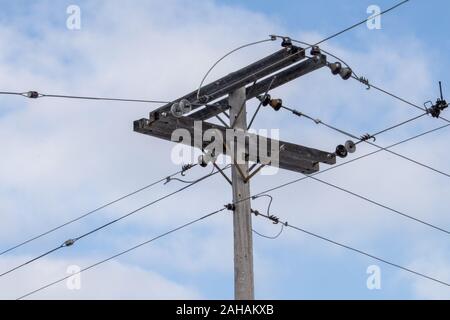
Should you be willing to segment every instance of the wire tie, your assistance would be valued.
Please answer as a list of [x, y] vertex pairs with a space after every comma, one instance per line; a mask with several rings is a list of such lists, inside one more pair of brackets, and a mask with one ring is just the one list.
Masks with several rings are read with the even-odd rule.
[[371, 135], [372, 134], [366, 134], [362, 136], [361, 136], [360, 140], [363, 142], [373, 139], [373, 143], [374, 142], [376, 141], [376, 137]]
[[294, 109], [293, 111], [292, 109], [292, 113], [297, 116], [300, 117], [304, 116], [303, 115], [303, 113], [299, 111]]
[[365, 89], [370, 90], [371, 88], [371, 86], [368, 79], [362, 76], [358, 79], [361, 83], [362, 83], [366, 85], [368, 87]]

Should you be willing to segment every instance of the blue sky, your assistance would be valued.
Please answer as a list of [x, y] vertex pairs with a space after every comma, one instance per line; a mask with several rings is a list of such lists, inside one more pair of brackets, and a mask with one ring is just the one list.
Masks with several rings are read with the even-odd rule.
[[[82, 28], [78, 32], [66, 29], [66, 8], [72, 1], [0, 1], [0, 91], [25, 91], [33, 89], [48, 93], [110, 96], [169, 100], [180, 96], [196, 87], [206, 71], [217, 58], [236, 46], [278, 33], [313, 42], [365, 18], [367, 6], [375, 4], [386, 10], [394, 1], [196, 1], [161, 1], [76, 1], [82, 12]], [[0, 167], [0, 250], [178, 170], [170, 158], [172, 144], [132, 133], [132, 121], [145, 117], [156, 106], [100, 102], [45, 100], [28, 101], [18, 97], [0, 97], [0, 140], [2, 147]], [[82, 276], [82, 290], [70, 291], [62, 284], [39, 294], [36, 298], [90, 299], [109, 298], [190, 298], [233, 299], [232, 230], [231, 216], [224, 214], [129, 254]], [[256, 296], [262, 299], [387, 299], [450, 298], [450, 291], [446, 288], [287, 229], [278, 240], [271, 241], [254, 236], [255, 250]], [[382, 30], [370, 30], [361, 26], [324, 44], [325, 48], [342, 57], [361, 75], [419, 104], [437, 98], [439, 80], [443, 81], [445, 94], [449, 92], [448, 55], [450, 44], [445, 32], [450, 29], [448, 19], [439, 18], [450, 6], [446, 1], [413, 1], [382, 17]], [[307, 180], [274, 193], [273, 212], [290, 222], [400, 264], [450, 282], [448, 236], [409, 221], [311, 180]], [[218, 208], [230, 201], [231, 191], [223, 179], [217, 176], [167, 201], [142, 212], [42, 261], [0, 279], [0, 298], [11, 299], [66, 275], [67, 266], [76, 264], [82, 267]], [[443, 227], [449, 226], [449, 179], [384, 153], [325, 174], [321, 178]], [[351, 81], [344, 82], [323, 69], [274, 91], [290, 106], [356, 133], [373, 132], [418, 114], [417, 110]], [[161, 185], [0, 258], [0, 272], [182, 186], [174, 182], [166, 186]], [[285, 113], [274, 113], [266, 110], [259, 115], [255, 128], [281, 128], [281, 138], [329, 151], [347, 138]], [[449, 132], [445, 130], [399, 147], [396, 151], [450, 173], [447, 153]], [[278, 49], [278, 44], [271, 43], [243, 51], [225, 60], [213, 73], [210, 80]], [[425, 118], [379, 137], [378, 144], [388, 145], [441, 124], [437, 119]], [[258, 176], [252, 183], [252, 191], [257, 192], [298, 177], [295, 173], [281, 171], [275, 176]], [[366, 268], [374, 264], [380, 266], [382, 273], [382, 290], [368, 290]], [[255, 220], [255, 229], [266, 234], [276, 234], [279, 230], [263, 221]], [[263, 212], [267, 200], [254, 201], [254, 206]], [[355, 157], [374, 149], [361, 145]], [[206, 173], [197, 168], [187, 175], [192, 178]], [[256, 106], [253, 100], [249, 105], [250, 111]]]

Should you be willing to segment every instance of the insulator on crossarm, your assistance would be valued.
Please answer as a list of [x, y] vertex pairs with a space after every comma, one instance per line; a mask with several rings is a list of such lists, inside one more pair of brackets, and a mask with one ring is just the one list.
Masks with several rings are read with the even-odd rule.
[[174, 117], [179, 118], [188, 113], [192, 111], [192, 104], [186, 99], [184, 99], [179, 102], [174, 103], [171, 108], [171, 113]]

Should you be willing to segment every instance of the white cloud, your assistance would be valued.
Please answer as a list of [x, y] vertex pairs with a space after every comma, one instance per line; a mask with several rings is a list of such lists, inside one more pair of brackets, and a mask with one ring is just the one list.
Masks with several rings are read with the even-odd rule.
[[[70, 278], [30, 296], [26, 299], [55, 299], [59, 300], [88, 299], [197, 299], [202, 298], [197, 290], [188, 285], [184, 285], [170, 280], [153, 271], [121, 263], [116, 261], [112, 261], [87, 271], [80, 274], [80, 290], [71, 290], [68, 283], [74, 283]], [[75, 265], [68, 261], [53, 259], [44, 259], [23, 271], [2, 278], [1, 282], [0, 299], [16, 299], [47, 284], [70, 275], [68, 267]], [[1, 268], [16, 265], [28, 257], [17, 257], [16, 258], [0, 259]], [[77, 262], [82, 269], [98, 261], [84, 259]]]
[[[40, 40], [31, 39], [15, 25], [3, 25], [0, 31], [0, 87], [13, 90], [37, 89], [47, 93], [54, 93], [164, 99], [175, 98], [195, 88], [210, 65], [225, 52], [243, 43], [263, 38], [281, 28], [262, 15], [208, 2], [160, 1], [142, 2], [139, 7], [121, 2], [107, 1], [82, 5], [82, 10], [91, 14], [80, 32], [76, 33], [39, 21]], [[156, 106], [144, 105], [44, 99], [28, 102], [19, 98], [2, 98], [2, 103], [12, 105], [17, 109], [0, 115], [0, 131], [2, 153], [0, 168], [0, 208], [2, 215], [0, 238], [3, 243], [14, 243], [51, 225], [55, 225], [178, 169], [170, 163], [170, 143], [132, 133], [132, 121], [146, 116]], [[396, 217], [383, 210], [311, 181], [305, 181], [276, 193], [273, 211], [289, 221], [360, 246], [373, 248], [387, 236], [396, 236], [400, 229], [413, 246], [418, 242], [417, 235], [428, 235], [428, 230]], [[445, 196], [449, 190], [447, 181], [429, 171], [382, 154], [323, 175], [323, 179], [361, 193], [389, 205], [440, 225], [447, 225]], [[413, 110], [356, 83], [342, 81], [323, 69], [276, 91], [291, 106], [356, 133], [372, 132], [416, 114]], [[418, 40], [382, 39], [362, 52], [327, 44], [323, 46], [338, 54], [361, 74], [415, 101], [426, 100], [430, 91], [431, 74], [426, 52]], [[112, 234], [105, 230], [101, 241], [122, 248], [133, 239], [147, 239], [146, 233], [164, 231], [168, 226], [208, 212], [230, 201], [231, 193], [223, 179], [219, 176], [172, 201], [166, 201], [122, 223], [125, 227]], [[201, 231], [174, 238], [149, 250], [160, 266], [169, 265], [180, 273], [192, 274], [211, 271], [231, 272], [231, 220], [229, 216], [210, 221]], [[136, 254], [130, 257], [136, 268], [115, 263], [105, 269], [114, 282], [89, 280], [85, 290], [73, 295], [86, 298], [107, 297], [104, 288], [112, 289], [112, 298], [135, 297], [133, 291], [139, 292], [139, 297], [197, 297], [198, 293], [138, 267], [147, 263]], [[282, 128], [282, 138], [298, 143], [330, 150], [347, 138], [286, 114], [264, 110], [258, 117], [258, 126]], [[445, 148], [446, 134], [404, 145], [399, 151], [449, 172]], [[278, 47], [273, 44], [249, 49], [225, 60], [211, 76], [210, 80], [239, 67]], [[163, 188], [155, 188], [99, 217], [95, 222], [100, 223], [135, 208], [178, 186], [173, 184]], [[257, 177], [252, 184], [253, 191], [262, 190], [296, 176], [282, 171], [277, 177]], [[420, 122], [379, 140], [379, 144], [387, 145], [427, 125]], [[64, 266], [64, 262], [48, 260], [28, 274], [45, 271], [49, 276]], [[303, 242], [303, 237], [287, 232], [276, 243], [294, 248]], [[12, 279], [5, 286], [16, 293], [39, 283], [27, 277], [19, 286]], [[255, 222], [259, 231], [273, 235], [274, 229], [271, 224]], [[70, 297], [70, 293], [59, 290], [42, 297]], [[146, 290], [154, 283], [162, 289], [154, 296]], [[308, 32], [298, 35], [307, 40], [321, 37]], [[263, 201], [254, 203], [258, 209], [265, 209]], [[392, 46], [393, 40], [401, 44], [402, 51]], [[357, 155], [364, 153], [370, 148], [361, 146]], [[46, 15], [49, 8], [40, 6], [41, 14]], [[198, 169], [187, 178], [204, 173]], [[130, 232], [127, 227], [139, 229], [137, 234]], [[94, 225], [88, 224], [78, 228], [86, 230]], [[204, 240], [205, 229], [210, 239]]]

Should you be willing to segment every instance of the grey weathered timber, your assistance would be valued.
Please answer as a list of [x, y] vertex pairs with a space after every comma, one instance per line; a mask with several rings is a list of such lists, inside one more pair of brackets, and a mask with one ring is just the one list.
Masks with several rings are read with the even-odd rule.
[[[294, 46], [294, 47], [280, 50], [275, 53], [264, 58], [250, 65], [228, 75], [205, 86], [200, 90], [200, 95], [208, 97], [208, 101], [213, 101], [226, 95], [230, 92], [236, 89], [249, 84], [259, 79], [271, 74], [305, 58], [305, 54], [302, 49]], [[165, 112], [169, 112], [172, 105], [172, 103], [181, 101], [182, 99], [186, 99], [192, 103], [192, 108], [194, 109], [199, 108], [202, 104], [197, 98], [197, 91], [194, 91], [178, 99], [155, 110], [150, 113], [150, 119], [153, 121], [158, 120], [160, 115]]]
[[[336, 164], [336, 158], [335, 154], [326, 152], [311, 148], [283, 141], [279, 141], [279, 146], [284, 148], [279, 151], [279, 168], [309, 174], [319, 171], [319, 163]], [[172, 133], [177, 129], [184, 129], [188, 131], [191, 137], [195, 137], [195, 120], [189, 117], [176, 118], [169, 116], [152, 123], [147, 119], [142, 119], [134, 122], [134, 131], [140, 133], [170, 141], [172, 140]], [[219, 130], [222, 134], [226, 138], [226, 128], [219, 125], [206, 122], [202, 122], [202, 128], [201, 136], [206, 131], [212, 129]], [[267, 139], [268, 156], [272, 155], [270, 152], [272, 143], [272, 139]], [[249, 133], [245, 134], [249, 137], [247, 140], [257, 139], [260, 141], [259, 137]], [[180, 141], [194, 147], [194, 140], [192, 139], [189, 141]], [[206, 148], [210, 143], [210, 141], [202, 141], [202, 148]], [[264, 157], [263, 159], [256, 159], [258, 163], [266, 161]], [[225, 154], [229, 155], [229, 149], [225, 150]], [[249, 147], [246, 145], [247, 151]]]
[[[236, 164], [232, 165], [232, 178], [233, 200], [235, 207], [233, 216], [234, 234], [234, 264], [235, 296], [235, 300], [254, 300], [254, 286], [252, 224], [250, 189], [250, 182], [244, 182], [249, 173], [248, 160], [243, 164]], [[244, 87], [231, 93], [229, 97], [230, 107], [230, 122], [236, 129], [247, 130], [246, 99], [246, 91]], [[235, 145], [235, 150], [244, 146]], [[244, 173], [244, 177], [240, 174]]]
[[[196, 90], [150, 113], [149, 119], [142, 119], [134, 122], [134, 131], [143, 134], [170, 141], [183, 143], [210, 153], [214, 150], [217, 157], [220, 153], [230, 156], [232, 160], [232, 180], [222, 172], [227, 181], [233, 186], [233, 203], [235, 294], [237, 300], [254, 300], [253, 250], [250, 182], [263, 166], [277, 166], [282, 169], [309, 174], [319, 171], [319, 163], [336, 164], [336, 156], [334, 152], [327, 152], [287, 142], [275, 140], [249, 133], [247, 129], [247, 121], [246, 102], [286, 83], [327, 65], [326, 56], [322, 55], [307, 59], [302, 48], [291, 46], [274, 53], [250, 65], [202, 87], [199, 94]], [[187, 99], [192, 105], [193, 111], [178, 118], [170, 113], [172, 104]], [[231, 125], [220, 119], [223, 126], [204, 121], [223, 113], [229, 118]], [[213, 141], [203, 140], [205, 133], [213, 133], [209, 130], [215, 131], [212, 140], [220, 143], [211, 145]], [[256, 164], [252, 166], [253, 172], [249, 173], [249, 161]], [[223, 141], [216, 141], [217, 133]], [[212, 164], [218, 168], [217, 163]], [[225, 111], [230, 110], [229, 115]], [[235, 140], [236, 135], [240, 136]]]
[[[271, 83], [271, 90], [279, 87], [295, 79], [325, 66], [327, 61], [326, 55], [322, 55], [315, 59], [310, 59], [301, 62], [272, 76], [266, 78], [260, 82], [252, 86], [250, 86], [246, 89], [247, 93], [247, 100], [252, 99], [266, 92]], [[217, 102], [213, 105], [209, 105], [198, 111], [190, 115], [190, 117], [199, 120], [206, 120], [224, 111], [229, 109], [228, 99], [226, 98]]]

